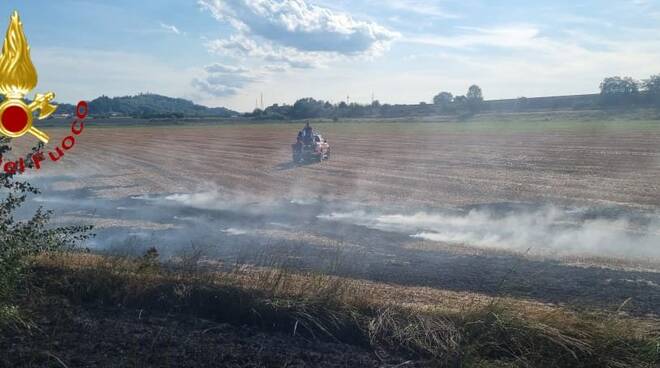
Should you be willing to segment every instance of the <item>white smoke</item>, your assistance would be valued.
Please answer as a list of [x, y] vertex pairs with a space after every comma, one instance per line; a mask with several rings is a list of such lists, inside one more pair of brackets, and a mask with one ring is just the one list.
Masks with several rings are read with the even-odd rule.
[[641, 220], [637, 219], [633, 220], [624, 216], [594, 216], [588, 209], [573, 209], [567, 210], [552, 206], [546, 206], [533, 210], [508, 211], [504, 212], [485, 209], [473, 209], [466, 212], [440, 212], [436, 213], [420, 212], [409, 214], [385, 214], [365, 211], [337, 212], [319, 215], [319, 218], [360, 225], [379, 230], [403, 233], [415, 238], [451, 244], [456, 244], [487, 248], [523, 251], [532, 248], [535, 254], [584, 255], [647, 258], [660, 258], [660, 222], [657, 216], [648, 215]]
[[204, 210], [230, 210], [239, 210], [248, 213], [260, 213], [271, 207], [275, 204], [276, 199], [272, 198], [267, 198], [238, 193], [221, 192], [214, 189], [199, 192], [189, 193], [179, 193], [168, 195], [164, 197], [148, 197], [150, 199], [166, 205], [183, 206]]
[[221, 231], [230, 235], [244, 235], [248, 233], [248, 231], [246, 230], [235, 228], [230, 227]]
[[102, 230], [97, 241], [99, 247], [123, 241], [130, 223], [136, 230], [149, 231], [150, 242], [175, 247], [179, 244], [202, 241], [220, 243], [242, 238], [259, 228], [270, 227], [272, 222], [297, 229], [315, 216], [321, 219], [403, 234], [417, 240], [492, 249], [510, 250], [523, 252], [532, 247], [532, 254], [549, 255], [590, 255], [621, 258], [647, 258], [660, 259], [660, 213], [644, 213], [639, 210], [616, 208], [565, 208], [549, 205], [544, 206], [534, 205], [511, 206], [487, 205], [465, 210], [457, 209], [429, 209], [417, 212], [415, 208], [371, 207], [356, 207], [356, 203], [328, 200], [321, 196], [300, 195], [294, 188], [295, 195], [279, 197], [253, 195], [220, 190], [211, 186], [202, 190], [185, 193], [137, 195], [118, 199], [99, 199], [83, 189], [51, 190], [31, 202], [33, 207], [45, 204], [56, 211], [62, 219], [85, 219]]

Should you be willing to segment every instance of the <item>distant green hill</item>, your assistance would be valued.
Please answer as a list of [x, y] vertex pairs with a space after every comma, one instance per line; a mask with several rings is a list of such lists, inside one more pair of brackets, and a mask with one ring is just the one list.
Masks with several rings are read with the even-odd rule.
[[[95, 117], [114, 116], [128, 116], [136, 118], [160, 118], [203, 117], [230, 117], [239, 115], [239, 113], [222, 107], [212, 108], [196, 104], [191, 101], [180, 98], [173, 98], [155, 94], [139, 94], [134, 96], [111, 97], [103, 96], [99, 97], [89, 102], [89, 107], [90, 115]], [[70, 104], [58, 104], [58, 114], [73, 114], [75, 111], [75, 106]]]

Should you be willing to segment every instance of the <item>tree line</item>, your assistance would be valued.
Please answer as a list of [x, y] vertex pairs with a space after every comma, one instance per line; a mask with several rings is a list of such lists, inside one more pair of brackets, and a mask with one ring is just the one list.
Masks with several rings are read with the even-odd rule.
[[471, 85], [465, 95], [453, 96], [452, 93], [444, 91], [439, 93], [433, 97], [433, 104], [440, 108], [440, 112], [447, 113], [464, 113], [473, 114], [482, 109], [484, 100], [482, 89], [477, 85]]
[[274, 104], [262, 110], [258, 108], [252, 112], [242, 115], [249, 118], [271, 120], [305, 119], [322, 118], [333, 119], [371, 117], [396, 117], [422, 115], [437, 113], [439, 108], [442, 112], [462, 114], [473, 114], [481, 110], [484, 102], [482, 89], [476, 85], [471, 85], [464, 96], [454, 96], [447, 92], [442, 92], [434, 97], [432, 105], [422, 102], [418, 105], [401, 105], [381, 104], [377, 99], [370, 104], [347, 103], [343, 101], [335, 104], [328, 101], [318, 100], [308, 97], [297, 100], [293, 105], [285, 104]]
[[[225, 118], [239, 115], [239, 113], [222, 107], [218, 107], [212, 108], [196, 104], [191, 101], [180, 98], [173, 98], [150, 93], [142, 93], [134, 96], [125, 96], [115, 97], [101, 96], [93, 100], [89, 101], [89, 110], [94, 117], [101, 117], [124, 116], [139, 118], [173, 118], [196, 117], [218, 117]], [[76, 106], [68, 104], [59, 104], [57, 112], [61, 114], [67, 114], [74, 115]]]
[[[433, 96], [432, 103], [421, 102], [417, 105], [383, 104], [377, 100], [369, 104], [349, 103], [345, 102], [333, 103], [308, 97], [299, 99], [293, 104], [274, 104], [263, 109], [258, 108], [251, 112], [242, 114], [222, 107], [212, 108], [196, 104], [191, 101], [179, 98], [172, 98], [149, 93], [132, 96], [113, 97], [101, 96], [89, 102], [90, 113], [95, 117], [114, 116], [127, 116], [138, 118], [234, 117], [238, 116], [258, 120], [279, 120], [323, 118], [328, 119], [375, 117], [391, 118], [440, 114], [467, 117], [481, 111], [494, 109], [494, 101], [484, 101], [482, 89], [477, 85], [471, 85], [465, 94], [454, 96], [451, 92], [442, 91]], [[660, 106], [660, 73], [643, 80], [616, 76], [604, 78], [599, 86], [600, 95], [591, 95], [599, 98], [586, 100], [564, 95], [563, 101], [557, 101], [557, 108], [589, 109], [600, 108], [620, 108], [630, 106]], [[508, 111], [524, 111], [538, 108], [540, 98], [529, 98], [521, 97], [510, 102], [504, 100], [498, 101], [497, 109], [503, 106]], [[57, 113], [75, 113], [75, 106], [67, 104], [60, 104]], [[555, 102], [555, 97], [547, 97]]]
[[600, 85], [600, 94], [602, 104], [616, 106], [625, 105], [652, 104], [660, 107], [660, 74], [650, 76], [648, 79], [639, 81], [629, 77], [623, 77], [615, 76], [605, 78]]

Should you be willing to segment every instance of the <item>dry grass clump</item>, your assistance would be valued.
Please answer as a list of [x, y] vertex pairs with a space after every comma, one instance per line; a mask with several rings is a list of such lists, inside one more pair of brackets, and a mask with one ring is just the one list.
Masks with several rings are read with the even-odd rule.
[[415, 353], [430, 356], [448, 366], [581, 367], [655, 367], [659, 362], [657, 323], [653, 325], [598, 315], [577, 314], [561, 310], [532, 316], [527, 316], [506, 304], [495, 303], [461, 314], [411, 314], [406, 311], [389, 308], [381, 309], [370, 322], [368, 331], [373, 345], [383, 344], [392, 348], [400, 347]]
[[376, 351], [410, 355], [410, 359], [431, 361], [440, 366], [506, 367], [654, 367], [660, 364], [659, 321], [635, 319], [614, 313], [578, 312], [533, 302], [422, 288], [409, 288], [307, 272], [295, 272], [283, 267], [258, 267], [243, 265], [222, 272], [192, 271], [169, 265], [156, 265], [153, 254], [137, 259], [105, 257], [88, 254], [45, 255], [39, 259], [33, 283], [38, 288], [62, 294], [74, 302], [187, 313], [221, 322], [253, 325], [265, 329], [306, 336], [313, 339], [333, 340], [370, 347]]

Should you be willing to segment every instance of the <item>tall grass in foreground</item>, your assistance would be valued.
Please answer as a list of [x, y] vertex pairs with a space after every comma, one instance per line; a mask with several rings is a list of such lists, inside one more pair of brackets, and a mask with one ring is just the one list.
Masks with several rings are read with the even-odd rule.
[[139, 259], [108, 257], [85, 254], [58, 254], [41, 257], [38, 261], [33, 285], [37, 288], [65, 296], [73, 302], [182, 313], [239, 325], [245, 324], [314, 339], [331, 340], [371, 347], [377, 354], [397, 353], [440, 366], [501, 367], [655, 367], [660, 363], [657, 321], [635, 319], [612, 313], [587, 313], [518, 300], [470, 295], [458, 306], [455, 298], [466, 296], [420, 288], [407, 288], [308, 272], [296, 272], [276, 265], [265, 267], [236, 264], [221, 272], [191, 267], [198, 261], [182, 259], [176, 264], [160, 264], [154, 261], [157, 255], [152, 252]]

